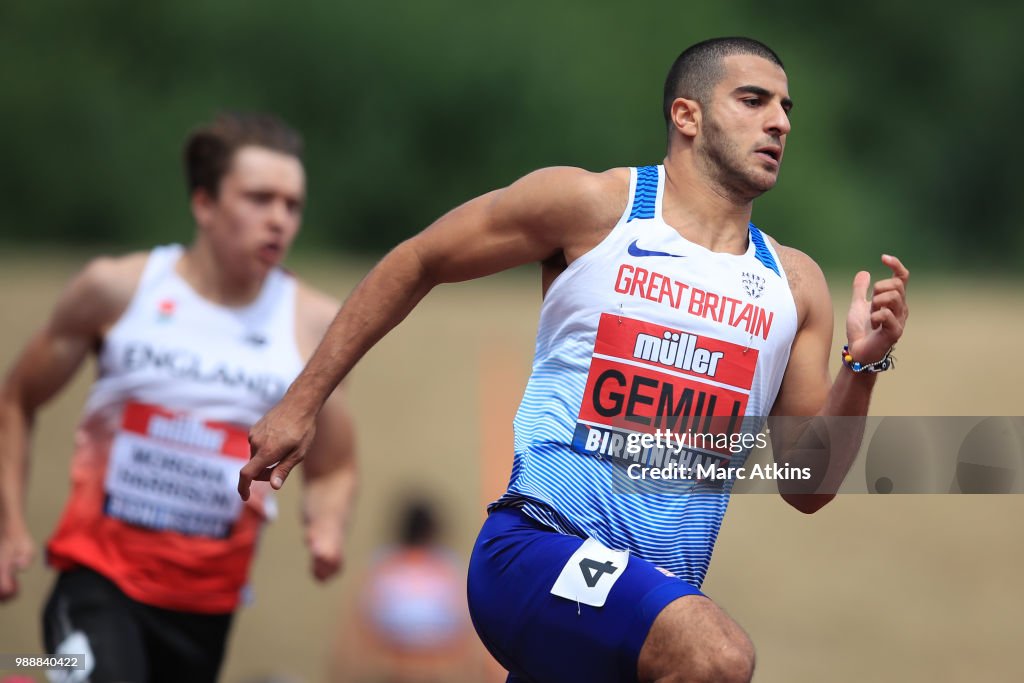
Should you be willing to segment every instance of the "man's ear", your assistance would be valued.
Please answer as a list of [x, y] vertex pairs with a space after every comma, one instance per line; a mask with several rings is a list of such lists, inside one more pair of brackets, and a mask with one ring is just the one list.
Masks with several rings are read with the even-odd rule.
[[670, 111], [672, 125], [684, 137], [692, 139], [696, 136], [702, 122], [702, 111], [699, 103], [695, 100], [679, 97], [673, 101]]
[[205, 188], [200, 187], [193, 190], [190, 199], [190, 206], [193, 217], [196, 224], [200, 229], [209, 224], [216, 201]]

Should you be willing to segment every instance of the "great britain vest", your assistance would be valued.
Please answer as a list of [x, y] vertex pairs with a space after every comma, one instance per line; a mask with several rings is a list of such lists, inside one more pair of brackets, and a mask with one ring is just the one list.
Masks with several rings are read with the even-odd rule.
[[[662, 220], [664, 168], [649, 166], [631, 170], [630, 201], [618, 223], [601, 243], [569, 265], [549, 286], [541, 310], [532, 373], [515, 420], [515, 453], [509, 488], [492, 507], [516, 506], [534, 520], [563, 533], [594, 538], [612, 549], [625, 549], [698, 587], [704, 579], [731, 490], [730, 482], [705, 481], [695, 476], [661, 486], [656, 482], [636, 485], [627, 473], [671, 464], [695, 472], [697, 466], [739, 466], [749, 452], [750, 438], [759, 431], [778, 394], [797, 327], [797, 313], [785, 272], [769, 240], [751, 224], [747, 250], [741, 255], [712, 252], [688, 241]], [[705, 441], [682, 448], [641, 447], [638, 437], [660, 433], [748, 436], [748, 447], [737, 449]]]

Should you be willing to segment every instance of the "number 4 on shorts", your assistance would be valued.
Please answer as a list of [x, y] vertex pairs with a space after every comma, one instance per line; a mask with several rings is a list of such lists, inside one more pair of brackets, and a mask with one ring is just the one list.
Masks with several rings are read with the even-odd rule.
[[603, 606], [611, 589], [624, 572], [629, 560], [628, 551], [617, 551], [609, 549], [594, 539], [587, 539], [567, 561], [550, 592], [556, 596], [594, 607]]
[[609, 561], [600, 563], [590, 558], [585, 558], [579, 562], [579, 566], [583, 574], [584, 579], [588, 587], [594, 588], [602, 575], [606, 573], [613, 574], [619, 569]]

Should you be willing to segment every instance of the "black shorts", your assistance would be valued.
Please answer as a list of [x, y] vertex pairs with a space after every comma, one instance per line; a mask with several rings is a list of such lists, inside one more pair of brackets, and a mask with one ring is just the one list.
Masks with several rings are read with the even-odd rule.
[[182, 612], [149, 606], [129, 598], [111, 581], [90, 569], [79, 568], [60, 574], [42, 615], [46, 651], [51, 653], [84, 654], [94, 665], [88, 677], [89, 683], [212, 683], [216, 681], [224, 653], [233, 614], [213, 615]]

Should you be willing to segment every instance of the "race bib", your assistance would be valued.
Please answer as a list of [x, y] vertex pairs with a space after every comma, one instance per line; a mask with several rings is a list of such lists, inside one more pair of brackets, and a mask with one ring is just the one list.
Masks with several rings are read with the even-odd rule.
[[122, 426], [113, 441], [105, 481], [105, 514], [135, 526], [215, 538], [226, 538], [240, 515], [243, 504], [237, 492], [238, 471], [249, 457], [247, 432], [236, 426], [203, 421], [176, 414], [155, 406], [131, 403], [125, 406]]
[[[728, 464], [728, 439], [742, 430], [759, 351], [717, 338], [607, 313], [601, 316], [583, 398], [573, 438], [573, 448], [578, 452], [623, 462], [639, 462], [659, 466], [668, 453], [689, 469], [699, 464], [722, 466]], [[642, 435], [658, 436], [658, 450], [627, 447]]]
[[569, 559], [550, 591], [553, 595], [595, 607], [603, 607], [611, 589], [624, 572], [628, 563], [629, 552], [611, 550], [592, 538], [588, 538]]

